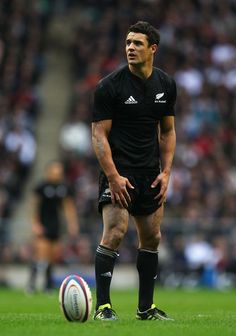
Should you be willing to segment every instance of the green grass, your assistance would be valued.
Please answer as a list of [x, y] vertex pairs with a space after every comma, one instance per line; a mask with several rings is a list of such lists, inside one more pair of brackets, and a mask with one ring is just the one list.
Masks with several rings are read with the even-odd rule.
[[203, 290], [190, 291], [178, 290], [170, 290], [158, 289], [156, 293], [156, 301], [161, 309], [165, 310], [176, 320], [173, 322], [149, 321], [135, 321], [136, 301], [136, 291], [112, 291], [113, 305], [119, 316], [119, 320], [114, 322], [103, 322], [90, 320], [85, 323], [70, 323], [65, 320], [59, 308], [57, 292], [50, 296], [43, 294], [37, 294], [33, 296], [26, 296], [23, 292], [6, 290], [0, 289], [0, 336], [37, 336], [41, 335], [90, 336], [147, 336], [156, 335], [160, 336], [179, 335], [199, 336], [236, 335], [236, 291], [223, 292]]

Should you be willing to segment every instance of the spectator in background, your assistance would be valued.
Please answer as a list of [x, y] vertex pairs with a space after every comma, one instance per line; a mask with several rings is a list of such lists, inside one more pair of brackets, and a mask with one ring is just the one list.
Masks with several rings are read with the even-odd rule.
[[87, 155], [92, 152], [91, 138], [91, 134], [90, 130], [88, 126], [85, 122], [81, 121], [75, 119], [74, 121], [73, 119], [69, 122], [68, 122], [62, 127], [60, 137], [60, 143], [63, 150], [67, 151], [71, 151], [75, 152], [79, 156], [83, 156]]
[[[16, 0], [1, 0], [0, 3], [0, 149], [1, 153], [0, 162], [0, 181], [1, 195], [4, 195], [1, 202], [0, 235], [0, 240], [5, 248], [9, 247], [9, 260], [13, 260], [13, 252], [10, 248], [9, 244], [10, 228], [10, 220], [12, 212], [23, 192], [26, 180], [30, 172], [35, 159], [37, 145], [36, 134], [36, 126], [37, 118], [40, 108], [41, 98], [39, 94], [37, 86], [41, 75], [44, 69], [45, 60], [44, 57], [45, 39], [51, 12], [49, 1], [34, 0], [29, 2], [25, 0], [20, 1]], [[5, 252], [0, 249], [0, 261], [4, 259]]]
[[36, 290], [36, 283], [37, 273], [43, 272], [45, 277], [45, 285], [44, 289], [47, 291], [53, 289], [53, 283], [52, 270], [53, 264], [59, 260], [61, 246], [60, 245], [60, 241], [62, 233], [62, 227], [63, 221], [62, 217], [63, 209], [70, 239], [76, 239], [78, 234], [78, 228], [79, 230], [77, 212], [74, 201], [73, 194], [70, 187], [65, 183], [64, 178], [63, 166], [60, 162], [54, 161], [47, 165], [44, 179], [37, 184], [34, 190], [33, 211], [32, 225], [33, 233], [33, 250], [34, 258], [31, 265], [30, 279], [27, 289], [30, 294]]
[[19, 175], [22, 183], [28, 175], [36, 154], [36, 143], [34, 138], [32, 134], [28, 130], [23, 128], [20, 124], [15, 124], [13, 129], [9, 131], [5, 138], [5, 147], [8, 152], [14, 154], [16, 159], [19, 164]]

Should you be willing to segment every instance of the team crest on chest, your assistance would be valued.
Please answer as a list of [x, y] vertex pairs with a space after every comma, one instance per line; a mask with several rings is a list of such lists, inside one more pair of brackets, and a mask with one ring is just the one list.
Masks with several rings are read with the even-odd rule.
[[162, 100], [160, 99], [164, 96], [164, 92], [160, 93], [157, 93], [155, 97], [155, 101], [153, 102], [158, 103], [166, 103], [166, 100]]

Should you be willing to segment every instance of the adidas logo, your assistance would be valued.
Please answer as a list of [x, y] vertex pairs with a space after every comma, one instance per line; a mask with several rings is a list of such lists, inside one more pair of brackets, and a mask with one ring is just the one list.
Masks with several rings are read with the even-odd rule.
[[156, 94], [155, 99], [155, 103], [166, 103], [166, 100], [159, 100], [164, 96], [164, 92]]
[[102, 195], [103, 199], [104, 197], [107, 198], [111, 198], [111, 193], [109, 188], [105, 189], [104, 193]]
[[125, 104], [137, 104], [138, 102], [132, 97], [134, 96], [130, 96], [125, 102]]
[[101, 276], [108, 277], [112, 277], [112, 276], [111, 272], [107, 272], [102, 274], [101, 275]]

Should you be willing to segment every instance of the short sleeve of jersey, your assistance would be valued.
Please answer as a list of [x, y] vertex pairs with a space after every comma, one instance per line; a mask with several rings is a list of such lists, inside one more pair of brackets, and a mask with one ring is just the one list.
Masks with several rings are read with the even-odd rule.
[[168, 95], [169, 93], [168, 101], [168, 105], [166, 115], [171, 116], [175, 116], [175, 106], [177, 95], [176, 83], [175, 82], [173, 78], [172, 78], [170, 83], [169, 90]]
[[104, 81], [100, 81], [102, 82], [99, 82], [95, 90], [94, 95], [93, 108], [92, 121], [95, 122], [101, 120], [108, 120], [113, 118], [114, 104], [114, 98], [112, 97], [112, 93], [111, 86], [108, 82], [104, 83]]
[[[63, 191], [61, 195], [64, 195], [60, 198], [70, 197], [74, 198], [75, 196], [75, 191], [73, 187], [72, 186], [65, 183], [61, 183], [56, 186], [62, 189]], [[33, 191], [35, 195], [41, 197], [45, 197], [44, 190], [47, 186], [50, 186], [50, 182], [48, 185], [46, 182], [40, 182], [42, 183], [38, 183], [34, 188]]]
[[38, 183], [33, 189], [34, 194], [38, 195], [36, 196], [41, 196], [42, 195], [43, 183]]
[[68, 196], [74, 198], [76, 195], [75, 189], [70, 185], [67, 185], [67, 192], [66, 196]]

